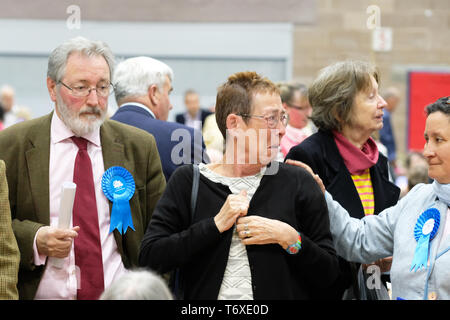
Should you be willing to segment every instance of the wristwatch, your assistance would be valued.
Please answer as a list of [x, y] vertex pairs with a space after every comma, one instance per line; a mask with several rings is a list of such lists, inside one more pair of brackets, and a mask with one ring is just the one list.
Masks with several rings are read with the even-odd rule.
[[297, 254], [301, 248], [301, 236], [299, 232], [298, 233], [298, 237], [297, 241], [293, 244], [289, 245], [286, 249], [286, 251], [290, 254]]

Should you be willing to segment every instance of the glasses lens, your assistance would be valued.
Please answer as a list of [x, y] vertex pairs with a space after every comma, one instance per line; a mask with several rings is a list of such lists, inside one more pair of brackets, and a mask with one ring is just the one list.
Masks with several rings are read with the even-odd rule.
[[289, 121], [289, 116], [287, 114], [283, 114], [281, 118], [282, 123], [284, 126], [288, 126], [287, 125]]
[[83, 97], [88, 95], [90, 91], [88, 87], [84, 86], [76, 86], [72, 88], [73, 95], [80, 97]]
[[106, 85], [100, 85], [96, 87], [97, 94], [103, 97], [107, 97], [108, 96], [113, 92], [113, 88], [112, 84], [107, 84], [109, 85], [104, 84]]
[[269, 128], [275, 128], [277, 125], [279, 121], [279, 116], [273, 115], [266, 117], [267, 124]]

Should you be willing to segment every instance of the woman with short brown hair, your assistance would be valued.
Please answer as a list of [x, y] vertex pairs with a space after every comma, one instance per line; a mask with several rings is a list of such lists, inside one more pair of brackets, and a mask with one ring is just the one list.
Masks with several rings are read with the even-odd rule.
[[155, 210], [141, 246], [140, 264], [162, 273], [178, 268], [181, 272], [185, 299], [253, 300], [264, 299], [310, 299], [313, 292], [326, 288], [334, 282], [338, 273], [338, 262], [333, 248], [325, 200], [314, 180], [305, 170], [274, 161], [288, 119], [282, 106], [278, 88], [269, 80], [253, 72], [240, 72], [230, 76], [227, 82], [219, 88], [216, 103], [216, 114], [218, 126], [226, 140], [223, 162], [199, 165], [198, 200], [192, 214], [190, 210], [194, 175], [192, 166], [188, 165], [178, 168], [171, 177], [166, 189]]

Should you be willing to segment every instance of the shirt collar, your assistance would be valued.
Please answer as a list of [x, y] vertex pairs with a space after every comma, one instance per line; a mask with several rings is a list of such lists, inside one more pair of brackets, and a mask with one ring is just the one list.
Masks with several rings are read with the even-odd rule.
[[[51, 143], [56, 144], [72, 137], [74, 134], [64, 123], [55, 112], [53, 114], [51, 122]], [[101, 146], [100, 137], [100, 130], [99, 128], [88, 134], [82, 136], [82, 137], [95, 145], [99, 147]]]
[[120, 106], [119, 107], [119, 108], [125, 105], [128, 105], [133, 104], [131, 105], [136, 106], [141, 108], [145, 110], [150, 113], [151, 116], [155, 119], [156, 119], [156, 117], [154, 113], [146, 106], [140, 103], [134, 102], [127, 102], [129, 103], [125, 103]]
[[200, 110], [196, 113], [195, 117], [192, 117], [189, 112], [185, 112], [185, 119], [192, 120], [190, 121], [200, 120], [201, 118], [201, 110]]

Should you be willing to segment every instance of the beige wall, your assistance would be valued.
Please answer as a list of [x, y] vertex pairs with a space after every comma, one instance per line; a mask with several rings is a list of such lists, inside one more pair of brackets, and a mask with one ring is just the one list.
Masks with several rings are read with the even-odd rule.
[[[366, 59], [373, 62], [379, 67], [381, 74], [381, 89], [391, 85], [398, 87], [402, 93], [402, 101], [393, 115], [394, 127], [397, 145], [400, 152], [400, 157], [404, 156], [406, 140], [406, 69], [416, 66], [423, 67], [450, 66], [450, 0], [317, 0], [317, 23], [305, 26], [296, 24], [294, 35], [293, 73], [295, 80], [309, 84], [315, 76], [320, 68], [341, 59], [354, 58]], [[381, 27], [390, 27], [393, 31], [393, 48], [391, 52], [373, 52], [371, 48], [371, 31], [366, 27], [366, 22], [370, 15], [365, 12], [369, 5], [378, 5], [381, 12]]]
[[[394, 127], [398, 148], [401, 153], [405, 151], [406, 113], [406, 71], [412, 67], [450, 67], [450, 0], [285, 0], [281, 1], [267, 0], [132, 0], [76, 0], [0, 0], [0, 19], [65, 19], [68, 15], [65, 11], [70, 4], [77, 4], [81, 10], [81, 19], [100, 21], [186, 22], [289, 22], [294, 24], [293, 45], [292, 73], [295, 80], [309, 84], [316, 75], [319, 69], [336, 61], [351, 58], [371, 60], [379, 67], [382, 80], [381, 89], [394, 84], [400, 89], [403, 95], [401, 103], [393, 115]], [[371, 32], [365, 24], [370, 15], [365, 11], [370, 4], [379, 6], [381, 13], [381, 26], [393, 28], [393, 50], [389, 52], [373, 52], [371, 48]]]

